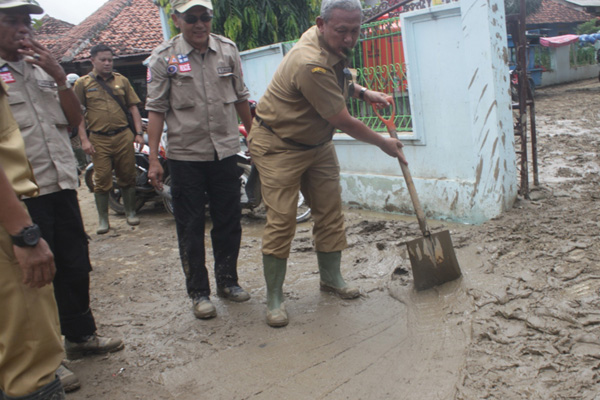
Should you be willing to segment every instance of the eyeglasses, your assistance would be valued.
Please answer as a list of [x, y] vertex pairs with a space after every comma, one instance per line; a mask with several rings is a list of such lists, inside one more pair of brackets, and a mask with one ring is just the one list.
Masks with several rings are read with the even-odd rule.
[[206, 13], [205, 13], [200, 16], [199, 17], [195, 15], [189, 14], [183, 14], [183, 20], [188, 24], [196, 24], [199, 20], [204, 23], [209, 22], [213, 19], [213, 15]]

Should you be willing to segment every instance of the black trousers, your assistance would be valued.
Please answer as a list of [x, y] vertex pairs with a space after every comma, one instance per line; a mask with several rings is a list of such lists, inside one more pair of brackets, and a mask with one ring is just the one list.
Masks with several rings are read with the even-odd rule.
[[75, 190], [64, 190], [57, 192], [24, 200], [33, 221], [41, 228], [42, 236], [48, 243], [54, 255], [56, 268], [56, 274], [53, 282], [60, 320], [62, 334], [69, 339], [75, 339], [95, 333], [96, 329], [94, 318], [89, 306], [89, 273], [91, 269], [88, 246], [88, 238], [84, 228], [76, 192]]
[[237, 266], [241, 237], [240, 175], [235, 155], [222, 160], [203, 162], [169, 160], [169, 168], [172, 184], [171, 188], [181, 262], [185, 276], [188, 295], [192, 298], [211, 295], [210, 286], [205, 262], [205, 208], [208, 203], [213, 226], [211, 235], [214, 258], [214, 270], [217, 287], [225, 287], [238, 284]]

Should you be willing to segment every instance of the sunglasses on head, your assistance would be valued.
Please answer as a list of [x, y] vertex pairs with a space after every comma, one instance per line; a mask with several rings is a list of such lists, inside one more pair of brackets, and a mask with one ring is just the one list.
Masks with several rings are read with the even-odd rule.
[[209, 22], [213, 19], [213, 15], [206, 13], [204, 13], [198, 17], [198, 16], [190, 14], [183, 14], [183, 20], [188, 24], [194, 24], [198, 22], [199, 19], [202, 22]]

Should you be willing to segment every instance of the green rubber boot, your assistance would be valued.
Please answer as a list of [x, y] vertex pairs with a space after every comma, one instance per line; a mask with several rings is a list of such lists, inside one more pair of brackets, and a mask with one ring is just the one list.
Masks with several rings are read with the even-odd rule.
[[267, 289], [267, 315], [266, 320], [268, 325], [272, 327], [282, 327], [287, 325], [289, 321], [284, 304], [283, 287], [287, 266], [287, 259], [280, 259], [270, 255], [263, 255], [263, 263], [264, 273]]
[[344, 280], [340, 272], [341, 258], [341, 251], [335, 252], [317, 252], [317, 256], [320, 275], [320, 286], [321, 290], [334, 293], [343, 299], [353, 299], [360, 296], [360, 292], [358, 288], [353, 286], [349, 286]]
[[108, 232], [110, 227], [109, 222], [108, 211], [109, 193], [94, 193], [99, 220], [99, 226], [96, 232], [98, 234], [104, 234]]
[[140, 224], [140, 220], [136, 215], [136, 195], [134, 187], [129, 187], [127, 188], [122, 188], [121, 190], [125, 211], [126, 218], [127, 222], [130, 226], [135, 226]]

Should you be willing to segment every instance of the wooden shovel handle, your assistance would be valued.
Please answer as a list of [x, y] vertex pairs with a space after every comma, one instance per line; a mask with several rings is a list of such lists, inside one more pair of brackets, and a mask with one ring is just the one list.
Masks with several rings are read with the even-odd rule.
[[[427, 225], [425, 215], [421, 206], [412, 177], [407, 165], [398, 160], [407, 186], [408, 188], [412, 203], [415, 210], [418, 222], [423, 236], [430, 236], [430, 232]], [[373, 109], [378, 118], [383, 122], [392, 138], [398, 139], [397, 132], [394, 121], [395, 111], [394, 103], [392, 100], [391, 104], [392, 112], [390, 118], [386, 120], [380, 114], [374, 104], [372, 104]], [[405, 159], [404, 154], [401, 148], [400, 152]]]

